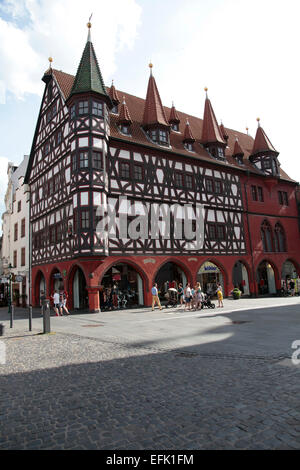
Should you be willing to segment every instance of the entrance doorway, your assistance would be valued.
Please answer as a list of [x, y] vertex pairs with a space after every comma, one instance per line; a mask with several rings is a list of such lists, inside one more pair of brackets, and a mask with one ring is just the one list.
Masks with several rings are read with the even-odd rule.
[[239, 261], [235, 263], [232, 276], [233, 282], [234, 287], [238, 287], [244, 295], [250, 295], [249, 285], [248, 274], [246, 266], [240, 261]]
[[118, 263], [107, 271], [104, 275], [101, 282], [103, 287], [100, 291], [100, 307], [110, 309], [131, 308], [145, 305], [144, 303], [143, 280], [139, 273], [131, 266], [125, 263]]
[[88, 293], [86, 289], [86, 282], [84, 274], [82, 270], [78, 267], [75, 272], [73, 280], [73, 307], [78, 310], [81, 309], [88, 309], [89, 305], [88, 300]]
[[208, 261], [203, 263], [199, 270], [197, 274], [197, 282], [200, 282], [201, 287], [203, 291], [209, 295], [215, 295], [217, 288], [217, 284], [220, 283], [222, 287], [223, 295], [224, 293], [224, 282], [222, 273], [218, 266]]
[[266, 261], [262, 261], [258, 267], [257, 271], [257, 275], [258, 289], [259, 295], [269, 295], [276, 294], [275, 274], [273, 269], [270, 263]]
[[186, 275], [182, 269], [176, 264], [172, 262], [168, 262], [161, 267], [157, 273], [155, 279], [155, 283], [157, 283], [160, 298], [163, 300], [165, 299], [165, 295], [169, 287], [173, 287], [177, 289], [180, 283], [185, 287], [187, 283], [187, 279]]

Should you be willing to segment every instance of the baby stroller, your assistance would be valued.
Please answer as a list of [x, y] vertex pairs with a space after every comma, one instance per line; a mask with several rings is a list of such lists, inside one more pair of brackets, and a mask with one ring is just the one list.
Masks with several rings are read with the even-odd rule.
[[204, 298], [202, 303], [203, 307], [211, 308], [213, 309], [215, 308], [215, 304], [212, 302], [211, 301], [211, 296], [207, 294], [204, 294]]
[[177, 307], [178, 303], [178, 293], [176, 289], [174, 288], [169, 288], [166, 294], [165, 293], [165, 297], [167, 300], [166, 308], [168, 308], [168, 306], [175, 307]]

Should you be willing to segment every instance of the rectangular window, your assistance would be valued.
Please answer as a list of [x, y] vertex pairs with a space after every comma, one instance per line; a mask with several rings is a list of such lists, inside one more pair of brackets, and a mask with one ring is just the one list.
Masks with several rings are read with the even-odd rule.
[[178, 132], [179, 131], [179, 127], [177, 123], [172, 123], [171, 126], [173, 130]]
[[185, 185], [187, 189], [193, 189], [193, 176], [191, 175], [185, 175]]
[[88, 152], [86, 151], [84, 152], [80, 152], [79, 164], [80, 168], [88, 168]]
[[62, 132], [60, 131], [57, 132], [56, 140], [56, 144], [59, 145], [61, 143], [62, 139]]
[[260, 202], [264, 202], [263, 192], [263, 188], [261, 187], [259, 187], [257, 188], [258, 192], [258, 198]]
[[14, 228], [14, 241], [17, 241], [18, 237], [18, 223], [15, 223]]
[[129, 163], [123, 162], [121, 162], [120, 165], [120, 177], [122, 178], [129, 179], [130, 177], [130, 168]]
[[93, 168], [99, 170], [103, 168], [102, 161], [102, 154], [99, 152], [92, 151], [92, 156]]
[[81, 229], [89, 229], [90, 225], [89, 220], [89, 210], [82, 210], [81, 213]]
[[13, 255], [13, 263], [14, 267], [17, 267], [17, 252], [18, 251], [14, 250]]
[[21, 237], [25, 237], [25, 218], [23, 218], [21, 222]]
[[77, 156], [78, 155], [74, 154], [72, 156], [72, 170], [73, 172], [77, 170]]
[[129, 134], [129, 126], [127, 125], [121, 125], [121, 132], [124, 134]]
[[152, 130], [151, 133], [151, 139], [156, 142], [157, 140], [157, 132], [156, 130]]
[[51, 196], [54, 192], [54, 182], [53, 178], [49, 180], [48, 185], [48, 196]]
[[134, 179], [140, 181], [144, 180], [143, 179], [143, 167], [140, 165], [134, 164]]
[[51, 121], [52, 117], [52, 111], [51, 109], [47, 112], [46, 117], [46, 122], [47, 124]]
[[283, 192], [283, 201], [284, 205], [288, 206], [289, 204], [288, 200], [288, 196], [287, 192]]
[[44, 155], [47, 156], [50, 152], [50, 144], [48, 143], [46, 143], [44, 149]]
[[257, 190], [256, 186], [252, 185], [251, 187], [252, 199], [253, 201], [257, 201]]
[[55, 243], [55, 226], [52, 225], [50, 228], [50, 242], [51, 244]]
[[54, 118], [56, 116], [57, 112], [57, 108], [56, 103], [55, 103], [52, 108], [52, 116], [50, 117]]
[[281, 191], [278, 191], [278, 197], [280, 206], [281, 205], [283, 205], [283, 196]]
[[225, 238], [225, 229], [224, 225], [222, 225], [218, 224], [217, 227], [217, 238], [220, 240], [224, 240]]
[[224, 152], [223, 148], [218, 147], [218, 158], [222, 158], [223, 160], [224, 156]]
[[92, 114], [95, 116], [99, 117], [103, 117], [103, 105], [102, 103], [93, 101], [92, 106]]
[[160, 142], [167, 143], [167, 135], [166, 131], [160, 130], [159, 131], [159, 138]]
[[21, 266], [25, 266], [25, 247], [22, 247], [21, 250]]
[[211, 224], [209, 224], [208, 227], [208, 231], [209, 239], [211, 240], [215, 240], [216, 238], [216, 229], [215, 225]]
[[62, 234], [61, 225], [59, 222], [56, 226], [56, 241], [59, 242], [60, 242], [62, 238]]
[[75, 105], [74, 104], [71, 108], [71, 113], [70, 111], [71, 117], [70, 115], [71, 119], [74, 119], [76, 115]]
[[183, 175], [180, 173], [176, 172], [175, 175], [175, 186], [178, 187], [182, 187], [183, 185]]
[[17, 209], [19, 213], [21, 210], [21, 201], [18, 201], [18, 209]]
[[118, 114], [118, 105], [114, 105], [116, 106], [113, 106], [112, 110], [111, 108], [111, 113]]
[[211, 178], [207, 178], [206, 181], [206, 186], [207, 192], [212, 193], [213, 193], [213, 180]]
[[193, 144], [189, 142], [185, 144], [185, 148], [189, 151], [193, 151]]
[[222, 185], [221, 181], [217, 181], [219, 180], [215, 181], [215, 193], [217, 194], [221, 194], [222, 192]]
[[88, 101], [81, 101], [80, 103], [79, 101], [79, 105], [78, 109], [79, 115], [88, 114]]

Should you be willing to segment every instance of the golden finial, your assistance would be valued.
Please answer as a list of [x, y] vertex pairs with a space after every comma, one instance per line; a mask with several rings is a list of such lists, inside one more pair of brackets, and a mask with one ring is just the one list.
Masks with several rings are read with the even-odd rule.
[[206, 99], [208, 97], [207, 90], [208, 92], [208, 88], [206, 87], [205, 86], [204, 90], [206, 94]]
[[258, 128], [260, 125], [260, 118], [259, 117], [256, 119], [258, 123]]
[[149, 66], [149, 68], [152, 69], [153, 67], [153, 65], [150, 61]]
[[248, 134], [249, 128], [247, 127], [246, 126], [247, 136]]
[[90, 29], [92, 25], [91, 22], [88, 22], [87, 25], [88, 28]]
[[51, 57], [49, 57], [48, 60], [50, 64], [53, 62], [53, 58]]

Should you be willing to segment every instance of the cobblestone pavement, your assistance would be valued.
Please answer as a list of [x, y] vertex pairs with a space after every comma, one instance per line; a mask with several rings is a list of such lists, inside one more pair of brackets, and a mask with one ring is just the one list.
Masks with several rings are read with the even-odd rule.
[[2, 339], [6, 346], [7, 363], [0, 366], [0, 449], [245, 449], [300, 449], [300, 366], [293, 366], [287, 355], [275, 354], [243, 354], [238, 351], [227, 353], [209, 352], [203, 344], [174, 349], [128, 345], [120, 342], [118, 338], [101, 339], [60, 332], [48, 335], [38, 334], [38, 329], [30, 333], [16, 327], [12, 330], [7, 329]]

